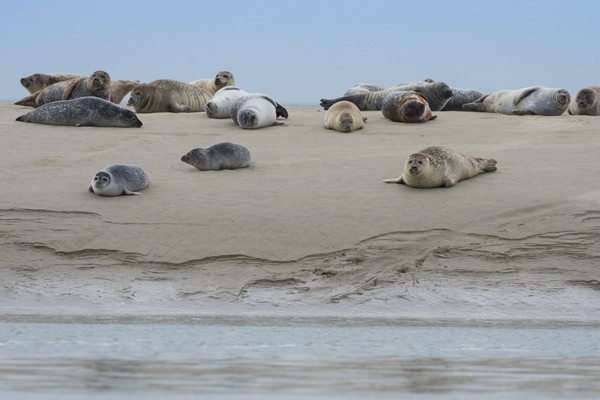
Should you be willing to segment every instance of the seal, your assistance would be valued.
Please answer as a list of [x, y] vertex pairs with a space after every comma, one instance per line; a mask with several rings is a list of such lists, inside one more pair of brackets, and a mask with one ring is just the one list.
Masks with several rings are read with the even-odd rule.
[[382, 104], [382, 115], [386, 118], [396, 122], [424, 122], [435, 119], [438, 116], [433, 115], [426, 99], [422, 94], [414, 91], [396, 91], [390, 93], [384, 97]]
[[534, 115], [555, 116], [563, 114], [569, 106], [570, 98], [569, 92], [563, 89], [557, 88], [548, 88], [537, 86], [514, 90], [504, 90], [490, 93], [483, 96], [471, 103], [464, 104], [463, 109], [469, 111], [473, 111], [497, 113], [517, 115]]
[[147, 173], [139, 166], [123, 164], [112, 164], [107, 166], [93, 176], [91, 183], [88, 190], [100, 196], [136, 195], [141, 193], [137, 192], [148, 186], [149, 180]]
[[96, 71], [86, 78], [73, 79], [61, 81], [48, 86], [14, 103], [17, 105], [36, 107], [55, 101], [72, 99], [89, 96], [93, 96], [109, 100], [110, 96], [110, 77], [108, 73], [103, 71]]
[[234, 169], [249, 167], [251, 160], [251, 156], [250, 152], [245, 146], [229, 142], [219, 142], [205, 148], [196, 148], [190, 151], [181, 157], [181, 161], [191, 165], [202, 171], [209, 170]]
[[580, 90], [572, 100], [568, 108], [568, 113], [572, 115], [592, 115], [596, 116], [600, 115], [600, 87], [590, 86]]
[[232, 73], [228, 71], [221, 71], [216, 74], [215, 79], [203, 79], [195, 80], [188, 83], [194, 85], [195, 85], [204, 89], [211, 93], [213, 95], [219, 90], [225, 87], [235, 85], [235, 79]]
[[131, 91], [133, 87], [140, 84], [139, 80], [134, 81], [128, 80], [112, 80], [110, 86], [110, 98], [109, 100], [116, 104], [120, 104], [124, 97]]
[[20, 82], [28, 91], [31, 94], [46, 87], [50, 85], [64, 80], [85, 78], [85, 75], [75, 74], [48, 74], [36, 73], [29, 76], [21, 78]]
[[217, 91], [211, 100], [206, 103], [205, 110], [207, 117], [220, 119], [227, 118], [231, 118], [231, 115], [233, 104], [237, 99], [248, 94], [248, 93], [236, 86], [227, 86]]
[[275, 120], [280, 116], [284, 118], [288, 118], [288, 113], [286, 109], [270, 97], [266, 95], [258, 93], [251, 93], [236, 99], [232, 107], [232, 115], [231, 117], [235, 124], [244, 129], [254, 129], [261, 128], [273, 125], [282, 125]]
[[111, 102], [97, 97], [89, 96], [70, 100], [61, 100], [45, 104], [17, 118], [16, 121], [44, 124], [52, 125], [75, 126], [118, 127], [141, 127], [142, 123], [134, 112], [118, 106]]
[[411, 187], [420, 188], [449, 187], [453, 186], [458, 182], [475, 176], [484, 172], [492, 172], [497, 170], [496, 164], [496, 160], [492, 159], [477, 158], [465, 155], [451, 149], [443, 147], [433, 146], [422, 149], [416, 153], [410, 155], [407, 160], [402, 175], [396, 179], [387, 179], [382, 182], [405, 184]]
[[452, 92], [452, 96], [446, 104], [440, 111], [465, 111], [462, 106], [465, 104], [470, 103], [475, 101], [479, 98], [485, 94], [480, 91], [475, 89], [469, 89], [451, 88]]
[[384, 90], [385, 88], [379, 85], [375, 84], [374, 84], [357, 83], [350, 88], [345, 91], [343, 95], [343, 96], [347, 96], [359, 94], [368, 93], [376, 91]]
[[450, 88], [445, 82], [423, 82], [409, 85], [398, 86], [379, 91], [342, 97], [330, 100], [326, 99], [321, 99], [320, 105], [326, 110], [332, 105], [339, 101], [346, 100], [351, 102], [358, 106], [361, 111], [370, 110], [381, 110], [383, 98], [387, 95], [392, 92], [401, 90], [406, 91], [415, 91], [420, 93], [425, 96], [432, 111], [440, 111], [448, 101], [453, 94]]
[[353, 131], [363, 128], [367, 118], [362, 116], [358, 107], [354, 104], [348, 101], [342, 101], [334, 104], [326, 112], [324, 124], [325, 128], [347, 133]]
[[138, 113], [174, 112], [203, 112], [206, 104], [212, 98], [212, 94], [205, 90], [197, 86], [174, 80], [162, 79], [145, 84], [136, 85], [132, 90], [127, 104], [134, 107]]

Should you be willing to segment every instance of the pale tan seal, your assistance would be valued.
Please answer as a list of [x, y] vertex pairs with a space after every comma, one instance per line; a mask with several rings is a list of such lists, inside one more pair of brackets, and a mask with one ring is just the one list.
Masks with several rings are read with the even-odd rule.
[[449, 187], [453, 186], [458, 182], [465, 179], [471, 178], [483, 172], [492, 172], [497, 170], [496, 164], [496, 160], [492, 159], [477, 158], [465, 155], [451, 149], [443, 147], [433, 146], [422, 149], [416, 153], [410, 155], [407, 160], [402, 174], [399, 178], [383, 180], [386, 183], [394, 183], [405, 184], [411, 187], [420, 188]]
[[336, 103], [327, 110], [325, 117], [324, 124], [325, 128], [347, 133], [363, 128], [367, 118], [362, 116], [358, 107], [354, 104], [348, 101], [342, 101], [337, 103]]
[[414, 91], [398, 91], [389, 93], [383, 100], [382, 105], [382, 115], [386, 118], [396, 122], [406, 122], [410, 123], [421, 122], [425, 122], [437, 118], [437, 116], [433, 115], [426, 99], [422, 94]]
[[229, 86], [235, 86], [235, 79], [232, 73], [228, 71], [221, 71], [216, 74], [215, 79], [203, 79], [195, 80], [188, 83], [194, 85], [201, 87], [209, 92], [214, 95], [217, 91], [224, 87]]
[[529, 87], [516, 90], [504, 90], [490, 93], [483, 96], [471, 103], [464, 104], [463, 109], [469, 111], [473, 111], [499, 113], [513, 115], [533, 115], [556, 116], [563, 114], [569, 106], [570, 100], [570, 95], [568, 91], [558, 88], [549, 88], [537, 86], [535, 87]]
[[137, 85], [132, 89], [128, 103], [129, 106], [133, 106], [138, 113], [173, 112], [173, 113], [184, 112], [203, 112], [206, 104], [212, 97], [211, 93], [197, 86], [174, 80], [162, 79], [145, 84], [141, 84]]
[[110, 97], [110, 77], [108, 73], [104, 71], [96, 71], [87, 78], [72, 79], [58, 82], [44, 88], [14, 103], [17, 105], [36, 107], [55, 101], [72, 99], [89, 96], [99, 97], [108, 100]]
[[72, 79], [76, 79], [85, 78], [85, 75], [75, 74], [48, 74], [36, 73], [29, 76], [20, 79], [20, 83], [28, 90], [30, 94], [34, 93], [46, 87], [58, 82], [67, 80]]
[[591, 115], [596, 116], [600, 115], [600, 87], [590, 86], [580, 90], [571, 102], [568, 109], [568, 113], [572, 115]]
[[133, 88], [135, 86], [140, 84], [139, 80], [134, 81], [128, 80], [112, 80], [110, 87], [110, 101], [116, 104], [120, 104], [123, 99]]

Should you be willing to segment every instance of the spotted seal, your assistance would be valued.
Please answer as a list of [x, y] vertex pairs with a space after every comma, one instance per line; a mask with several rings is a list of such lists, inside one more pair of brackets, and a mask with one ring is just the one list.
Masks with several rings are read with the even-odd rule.
[[464, 89], [456, 88], [452, 87], [452, 96], [446, 104], [440, 111], [465, 111], [462, 106], [465, 104], [470, 103], [475, 101], [485, 94], [480, 91], [475, 89]]
[[348, 101], [341, 101], [332, 105], [327, 111], [325, 115], [324, 124], [325, 128], [347, 133], [353, 131], [363, 128], [367, 118], [362, 116], [360, 111], [356, 105]]
[[382, 101], [385, 96], [392, 92], [401, 90], [406, 91], [415, 91], [420, 93], [425, 96], [432, 111], [439, 111], [448, 101], [453, 94], [449, 86], [443, 82], [424, 82], [408, 85], [398, 86], [379, 91], [342, 97], [330, 100], [326, 99], [321, 99], [320, 105], [326, 110], [332, 105], [339, 101], [346, 100], [351, 102], [358, 106], [360, 110], [381, 110]]
[[78, 78], [61, 81], [48, 86], [14, 103], [17, 105], [36, 107], [55, 101], [72, 99], [89, 96], [93, 96], [109, 100], [110, 96], [110, 77], [108, 73], [104, 71], [96, 71], [88, 77], [84, 78]]
[[236, 86], [227, 86], [217, 91], [211, 100], [206, 103], [205, 110], [207, 117], [220, 119], [227, 118], [231, 118], [231, 113], [234, 102], [239, 98], [248, 94], [248, 93]]
[[572, 115], [593, 115], [595, 116], [600, 115], [600, 87], [591, 86], [582, 89], [577, 92], [576, 96], [572, 99], [568, 108], [568, 113]]
[[138, 192], [148, 186], [149, 180], [147, 173], [139, 166], [123, 164], [113, 164], [107, 166], [93, 176], [92, 180], [88, 189], [89, 191], [101, 196], [135, 195], [142, 194]]
[[563, 114], [569, 106], [570, 98], [569, 92], [563, 89], [557, 88], [548, 88], [536, 86], [515, 90], [504, 90], [490, 93], [483, 96], [471, 103], [464, 104], [463, 109], [470, 111], [475, 111], [519, 115], [534, 115], [555, 116]]
[[130, 97], [127, 104], [134, 107], [138, 113], [174, 112], [203, 112], [206, 104], [212, 98], [212, 94], [205, 90], [197, 86], [174, 80], [162, 79], [145, 84], [136, 85], [131, 91]]
[[386, 183], [393, 183], [406, 184], [407, 186], [419, 188], [449, 187], [453, 186], [458, 182], [465, 179], [471, 178], [483, 172], [492, 172], [497, 170], [496, 164], [496, 160], [492, 159], [477, 158], [465, 155], [451, 149], [443, 147], [433, 146], [422, 149], [418, 153], [410, 154], [407, 160], [402, 174], [399, 178], [383, 180]]
[[121, 107], [107, 100], [91, 96], [86, 97], [82, 97], [71, 100], [63, 100], [47, 103], [17, 118], [16, 121], [53, 125], [76, 126], [115, 127], [141, 127], [142, 123], [134, 112]]
[[236, 169], [248, 167], [251, 162], [251, 156], [250, 152], [245, 146], [230, 142], [219, 142], [205, 148], [196, 148], [190, 151], [181, 157], [181, 161], [191, 165], [202, 171], [207, 170]]
[[237, 99], [233, 104], [231, 117], [235, 124], [244, 129], [254, 129], [261, 128], [273, 125], [281, 125], [275, 120], [280, 116], [284, 118], [288, 118], [288, 113], [286, 109], [270, 97], [266, 95], [258, 93], [251, 93]]
[[426, 99], [422, 94], [414, 91], [394, 91], [385, 96], [382, 102], [382, 115], [386, 118], [396, 122], [424, 122], [435, 119], [437, 116], [433, 115]]
[[34, 93], [46, 87], [58, 82], [72, 79], [76, 79], [85, 78], [85, 75], [75, 74], [50, 74], [36, 73], [29, 76], [20, 79], [20, 83], [27, 89], [30, 94]]
[[216, 74], [215, 79], [203, 79], [195, 80], [188, 83], [202, 88], [214, 95], [217, 91], [225, 87], [235, 85], [235, 79], [232, 73], [228, 71], [221, 71]]

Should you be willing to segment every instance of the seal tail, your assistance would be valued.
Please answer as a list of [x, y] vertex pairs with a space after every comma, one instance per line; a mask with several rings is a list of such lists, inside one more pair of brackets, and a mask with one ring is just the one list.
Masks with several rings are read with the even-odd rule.
[[497, 165], [496, 167], [497, 161], [494, 159], [493, 159], [476, 158], [481, 168], [484, 172], [493, 172], [497, 170]]

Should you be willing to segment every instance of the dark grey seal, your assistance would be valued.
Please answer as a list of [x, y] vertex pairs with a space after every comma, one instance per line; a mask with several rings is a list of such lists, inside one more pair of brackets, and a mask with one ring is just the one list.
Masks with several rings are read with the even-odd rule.
[[236, 169], [248, 167], [251, 162], [251, 156], [250, 152], [245, 146], [229, 142], [219, 142], [205, 148], [197, 148], [190, 151], [181, 157], [181, 161], [191, 165], [202, 171], [207, 170]]
[[576, 95], [572, 100], [568, 108], [568, 113], [572, 115], [591, 115], [596, 116], [600, 115], [600, 87], [591, 86], [579, 90]]
[[98, 195], [103, 196], [135, 195], [142, 194], [138, 192], [148, 186], [149, 180], [147, 173], [139, 166], [123, 164], [111, 164], [95, 174], [92, 180], [88, 190]]
[[474, 102], [485, 94], [480, 91], [473, 89], [467, 89], [451, 88], [452, 92], [452, 96], [446, 104], [440, 111], [465, 111], [462, 106], [465, 104]]
[[141, 127], [142, 123], [134, 112], [121, 107], [107, 100], [92, 96], [53, 102], [44, 105], [17, 118], [17, 121], [52, 125], [75, 126], [118, 127]]

